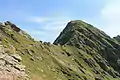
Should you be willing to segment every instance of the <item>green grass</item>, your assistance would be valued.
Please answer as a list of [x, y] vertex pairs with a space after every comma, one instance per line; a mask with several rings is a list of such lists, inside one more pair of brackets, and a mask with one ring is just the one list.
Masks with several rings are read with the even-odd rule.
[[[8, 25], [4, 30], [6, 31], [0, 30], [0, 32], [2, 35], [1, 39], [2, 43], [1, 44], [5, 46], [7, 51], [8, 51], [7, 53], [11, 54], [15, 52], [17, 54], [21, 55], [22, 59], [22, 63], [26, 66], [26, 72], [30, 77], [33, 80], [95, 80], [95, 77], [98, 76], [103, 76], [103, 80], [119, 80], [119, 78], [114, 79], [111, 75], [107, 74], [103, 74], [104, 70], [102, 69], [94, 58], [93, 56], [97, 55], [98, 54], [96, 49], [98, 46], [94, 41], [90, 40], [87, 36], [81, 33], [81, 36], [83, 36], [83, 38], [88, 40], [94, 47], [94, 48], [89, 47], [91, 46], [85, 45], [84, 49], [78, 49], [78, 48], [74, 46], [62, 45], [57, 45], [49, 44], [51, 45], [46, 45], [37, 41], [34, 41], [30, 36], [25, 33], [25, 35], [21, 34], [18, 33], [11, 29], [10, 28]], [[95, 67], [90, 67], [85, 61], [85, 59], [89, 59], [93, 61], [95, 66]], [[67, 33], [70, 34], [66, 37], [65, 35], [65, 42], [70, 38], [72, 33]], [[97, 68], [99, 72], [99, 74], [96, 74], [93, 70], [96, 68]], [[84, 22], [82, 25], [87, 26]], [[106, 40], [105, 42], [111, 46]], [[88, 30], [84, 27], [81, 27], [86, 30]], [[88, 54], [86, 51], [87, 49], [89, 52]], [[26, 34], [29, 37], [25, 37]], [[14, 49], [10, 46], [12, 46], [16, 49]], [[29, 53], [25, 50], [27, 50], [31, 53]], [[33, 59], [35, 60], [31, 60], [31, 58]], [[91, 26], [90, 28], [92, 28]], [[12, 38], [11, 36], [12, 34]]]

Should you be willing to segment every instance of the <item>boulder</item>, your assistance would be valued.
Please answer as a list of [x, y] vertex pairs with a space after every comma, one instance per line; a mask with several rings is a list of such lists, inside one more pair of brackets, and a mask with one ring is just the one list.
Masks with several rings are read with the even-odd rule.
[[13, 24], [9, 21], [4, 22], [5, 25], [11, 25]]
[[2, 59], [8, 54], [0, 54], [0, 59]]
[[4, 66], [5, 65], [5, 61], [4, 60], [0, 60], [0, 66]]
[[33, 54], [32, 53], [29, 49], [25, 49], [25, 52], [28, 54], [32, 56]]
[[103, 80], [99, 77], [95, 77], [95, 80]]
[[11, 56], [7, 55], [9, 56], [5, 56], [4, 59], [6, 63], [6, 64], [15, 65], [19, 62]]
[[14, 69], [15, 68], [20, 71], [25, 71], [25, 66], [23, 65], [14, 65]]
[[35, 59], [38, 60], [42, 60], [42, 57], [40, 57], [36, 56]]
[[31, 56], [30, 60], [34, 61], [36, 60], [32, 57]]
[[0, 53], [5, 53], [4, 50], [4, 49], [3, 45], [0, 45]]
[[20, 62], [21, 61], [22, 61], [21, 55], [20, 57], [18, 54], [13, 54], [12, 57]]
[[19, 28], [14, 24], [13, 25], [12, 23], [11, 28], [17, 32], [20, 32], [22, 30]]

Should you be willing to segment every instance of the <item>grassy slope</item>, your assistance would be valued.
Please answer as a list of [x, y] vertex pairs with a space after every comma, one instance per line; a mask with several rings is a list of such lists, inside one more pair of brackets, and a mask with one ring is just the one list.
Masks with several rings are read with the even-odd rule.
[[[72, 46], [68, 46], [52, 45], [54, 44], [47, 45], [33, 40], [29, 39], [22, 35], [14, 31], [7, 26], [6, 28], [5, 26], [4, 30], [2, 29], [0, 29], [2, 45], [3, 45], [6, 47], [6, 51], [10, 53], [10, 54], [14, 53], [19, 54], [21, 55], [23, 60], [22, 61], [25, 66], [26, 64], [26, 72], [28, 73], [32, 80], [95, 80], [95, 77], [102, 77], [103, 79], [104, 80], [118, 80], [120, 79], [115, 79], [107, 73], [105, 74], [103, 74], [104, 70], [99, 66], [93, 58], [92, 56], [77, 48]], [[94, 68], [90, 67], [84, 60], [85, 59], [89, 59], [93, 60], [95, 67], [99, 72], [99, 74], [97, 74], [94, 72]], [[13, 37], [10, 36], [12, 33]]]

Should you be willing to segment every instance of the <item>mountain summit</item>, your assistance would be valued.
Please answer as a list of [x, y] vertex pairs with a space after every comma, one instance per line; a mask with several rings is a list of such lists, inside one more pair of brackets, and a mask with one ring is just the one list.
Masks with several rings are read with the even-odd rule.
[[[54, 44], [68, 45], [75, 46], [80, 49], [82, 50], [93, 57], [97, 62], [101, 68], [102, 68], [114, 77], [115, 77], [117, 73], [117, 76], [120, 76], [116, 71], [120, 72], [119, 67], [120, 69], [120, 64], [118, 63], [120, 58], [120, 44], [117, 42], [118, 40], [119, 42], [120, 38], [119, 36], [118, 36], [113, 39], [111, 38], [106, 34], [102, 31], [96, 28], [90, 24], [87, 23], [79, 20], [75, 20], [77, 21], [73, 21], [69, 22], [65, 28], [54, 42]], [[114, 40], [115, 38], [117, 41]], [[109, 67], [111, 68], [108, 68]]]
[[[80, 20], [77, 20], [69, 22], [65, 28], [54, 42], [54, 44], [48, 43], [50, 42], [35, 41], [31, 36], [14, 24], [9, 21], [5, 22], [4, 24], [0, 22], [0, 75], [2, 75], [3, 73], [8, 74], [14, 75], [15, 79], [13, 80], [120, 80], [120, 40], [119, 42], [120, 37], [119, 36], [112, 38], [110, 37], [102, 31], [87, 23]], [[0, 76], [0, 80], [1, 80], [1, 76]]]

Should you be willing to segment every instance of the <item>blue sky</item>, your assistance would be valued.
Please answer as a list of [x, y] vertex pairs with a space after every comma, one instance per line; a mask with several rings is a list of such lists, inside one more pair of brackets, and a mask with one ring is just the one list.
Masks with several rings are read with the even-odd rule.
[[104, 31], [109, 35], [112, 37], [117, 35], [119, 34], [120, 36], [120, 0], [1, 0], [0, 9], [0, 21], [3, 22], [8, 20], [14, 23], [22, 29], [29, 33], [29, 34], [37, 40], [48, 41], [53, 42], [59, 34], [64, 28], [69, 21], [74, 20], [83, 20], [87, 22], [92, 24], [98, 28]]

